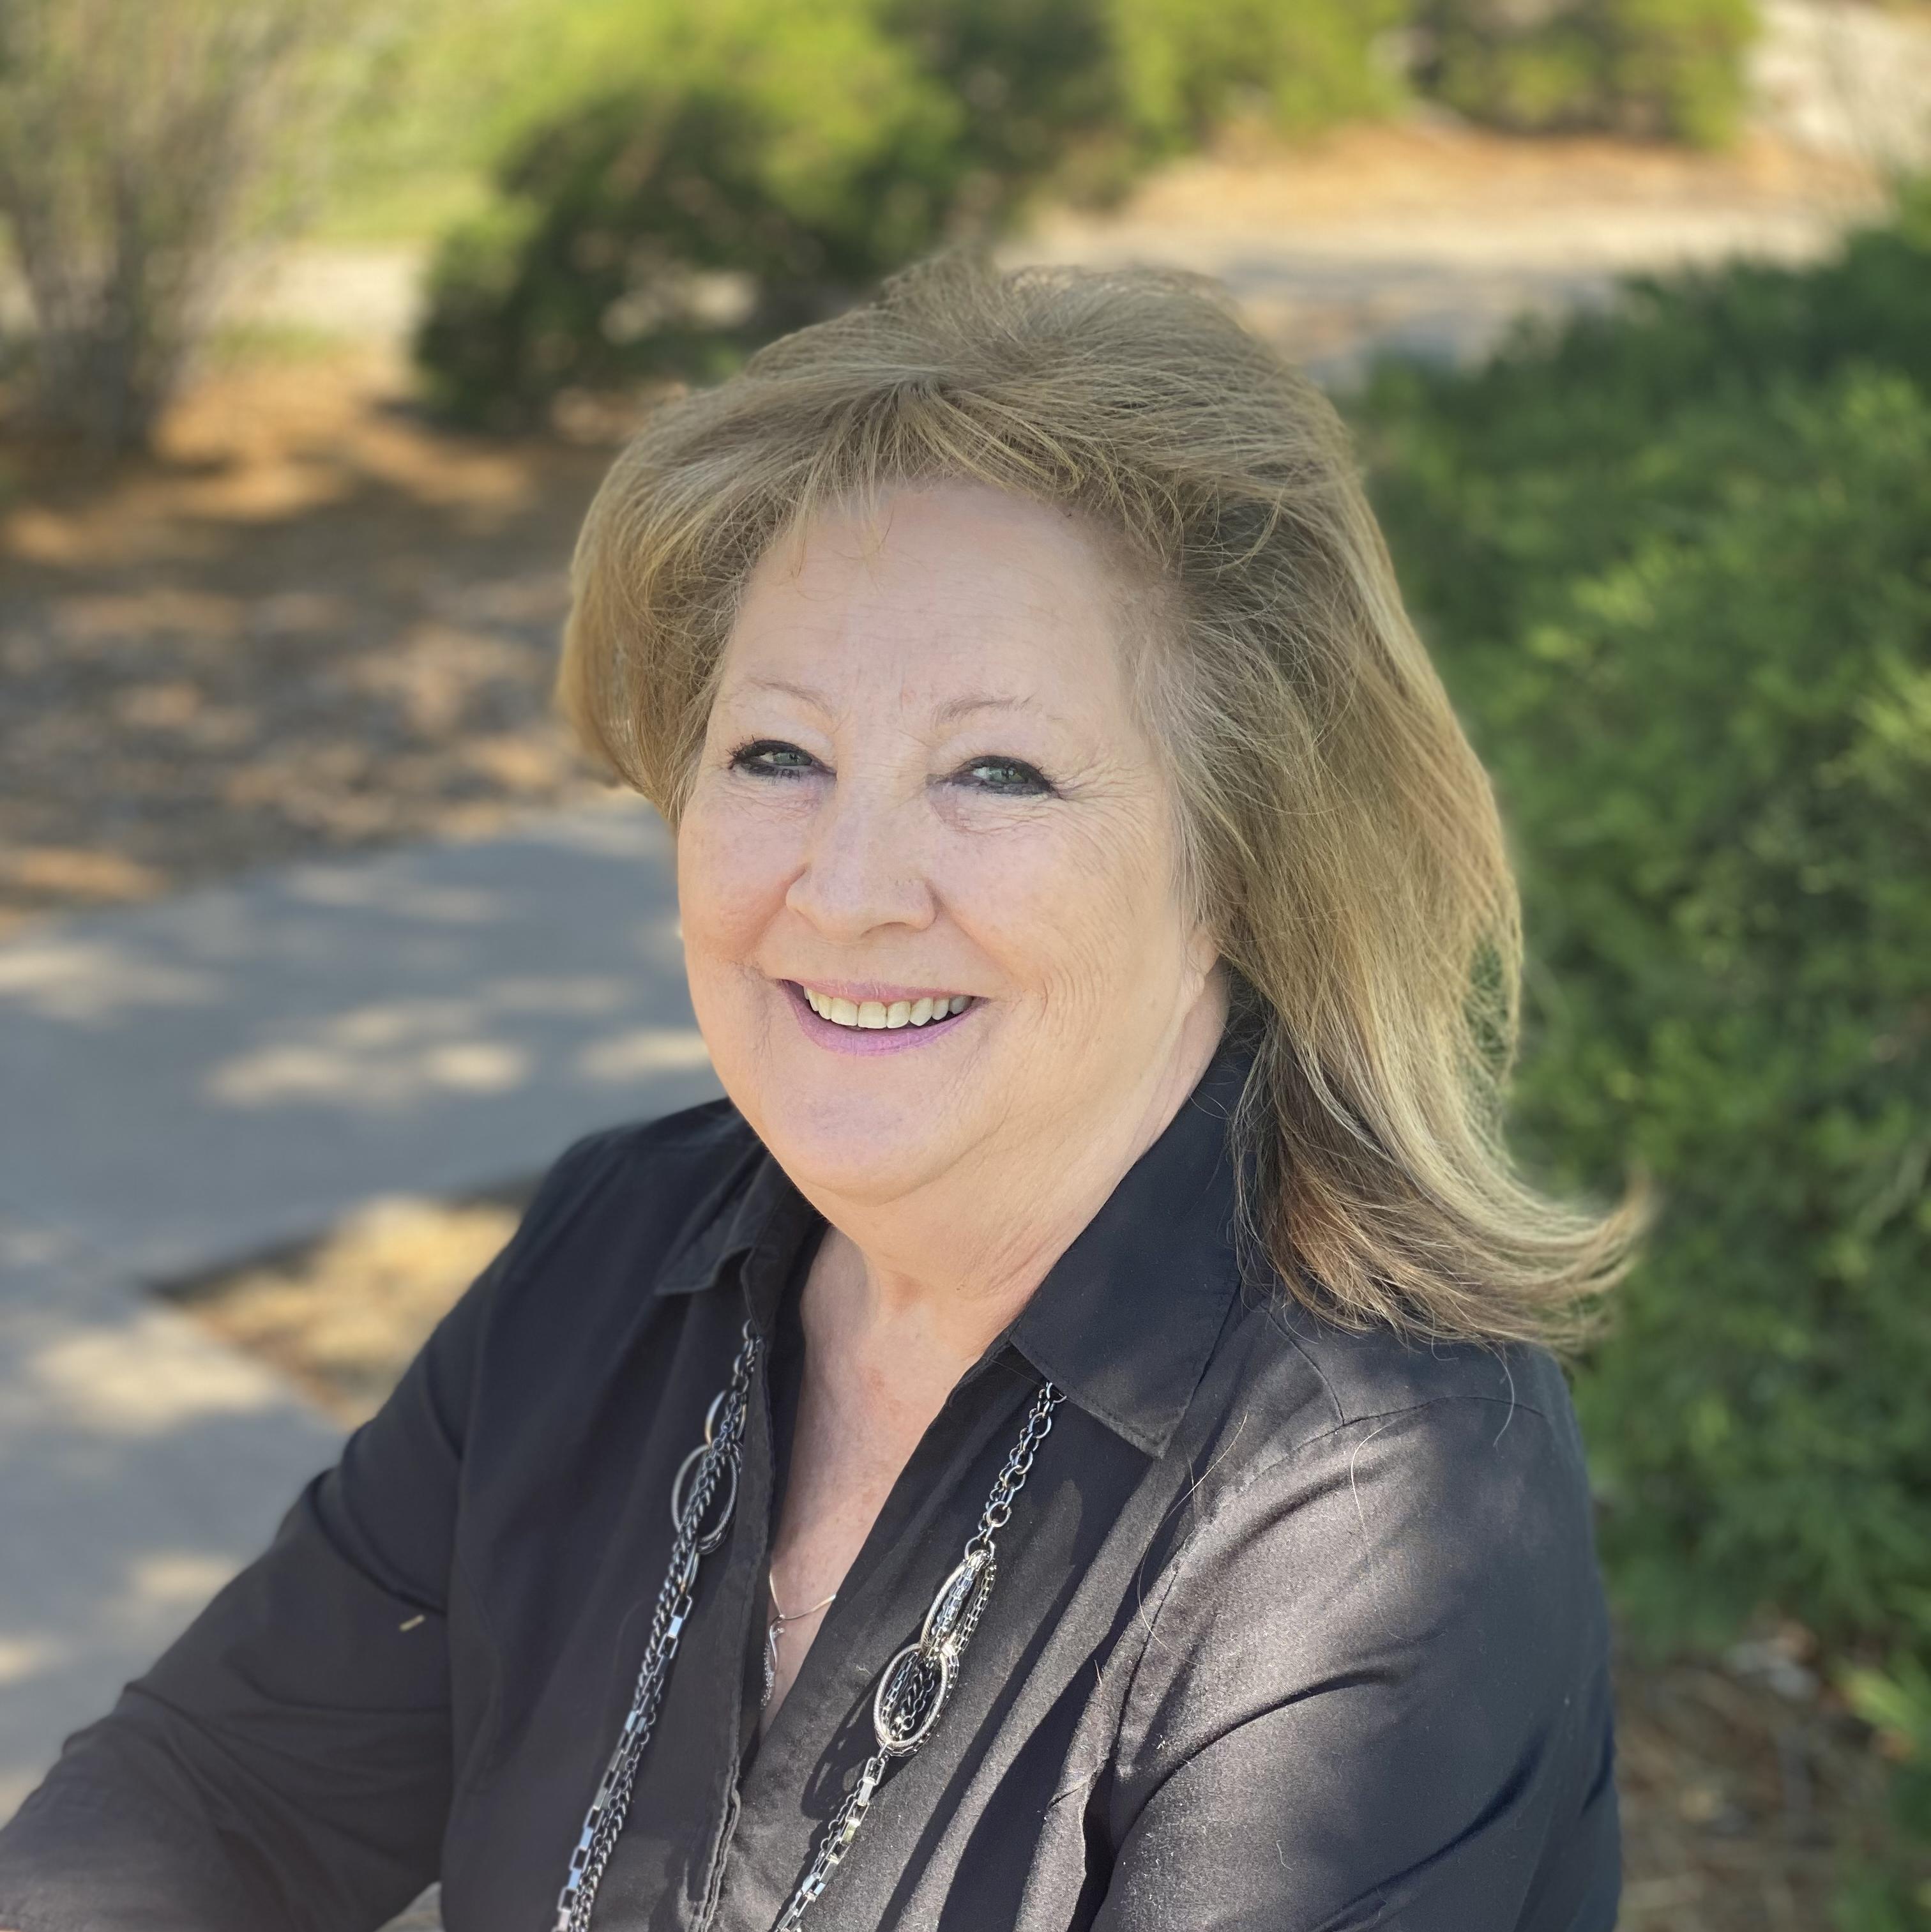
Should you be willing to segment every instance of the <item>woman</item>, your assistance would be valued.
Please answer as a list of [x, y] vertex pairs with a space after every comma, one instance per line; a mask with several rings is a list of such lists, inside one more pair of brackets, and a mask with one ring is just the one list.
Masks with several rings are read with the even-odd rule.
[[721, 388], [662, 408], [610, 473], [580, 542], [561, 691], [583, 734], [673, 824], [691, 997], [729, 1101], [579, 1143], [552, 1172], [520, 1229], [260, 1558], [60, 1762], [0, 1841], [0, 1922], [22, 1931], [374, 1927], [438, 1874], [451, 1932], [565, 1928], [1416, 1928], [1416, 1932], [1607, 1932], [1618, 1894], [1606, 1640], [1580, 1445], [1549, 1339], [1615, 1275], [1636, 1218], [1553, 1206], [1513, 1175], [1495, 1129], [1519, 957], [1514, 893], [1489, 791], [1410, 626], [1331, 410], [1195, 284], [1153, 275], [995, 274], [955, 260], [901, 278], [871, 306], [778, 343]]

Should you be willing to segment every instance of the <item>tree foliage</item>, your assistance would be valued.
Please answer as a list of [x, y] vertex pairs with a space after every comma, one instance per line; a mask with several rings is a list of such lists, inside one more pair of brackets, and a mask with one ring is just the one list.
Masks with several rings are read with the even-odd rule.
[[312, 61], [319, 42], [342, 31], [343, 13], [311, 0], [7, 0], [0, 8], [0, 212], [34, 314], [34, 404], [43, 419], [113, 448], [144, 442], [203, 330], [220, 275], [265, 175], [315, 126], [329, 76]]
[[1197, 148], [1233, 122], [1258, 122], [1289, 134], [1309, 134], [1346, 120], [1384, 114], [1399, 102], [1402, 86], [1391, 33], [1404, 22], [1406, 0], [1306, 0], [1300, 5], [1280, 5], [1276, 0], [1231, 0], [1205, 8], [1185, 0], [1112, 0], [1111, 53], [1117, 64], [1120, 112], [1144, 152], [1150, 154]]

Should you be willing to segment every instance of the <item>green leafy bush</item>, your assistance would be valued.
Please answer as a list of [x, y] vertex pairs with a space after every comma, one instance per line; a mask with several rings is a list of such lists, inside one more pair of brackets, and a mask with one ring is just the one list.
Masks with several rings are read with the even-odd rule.
[[1309, 133], [1347, 119], [1384, 114], [1398, 105], [1402, 89], [1395, 64], [1381, 54], [1384, 35], [1405, 21], [1408, 0], [1309, 0], [1286, 6], [1276, 0], [1232, 0], [1204, 9], [1191, 0], [1112, 0], [1114, 44], [1120, 67], [1120, 110], [1149, 153], [1177, 152], [1198, 146], [1231, 122], [1256, 121], [1291, 134]]
[[494, 204], [448, 236], [431, 269], [430, 304], [417, 348], [435, 398], [451, 412], [477, 420], [526, 420], [562, 388], [613, 386], [646, 375], [703, 379], [720, 374], [759, 342], [845, 303], [879, 276], [944, 241], [995, 230], [1020, 197], [1075, 155], [1102, 173], [1118, 172], [1122, 143], [1106, 20], [1083, 0], [1038, 8], [1019, 0], [844, 0], [805, 14], [777, 0], [737, 0], [687, 33], [657, 34], [633, 78], [620, 58], [598, 82], [529, 119], [498, 166]]
[[905, 47], [922, 77], [952, 106], [955, 164], [964, 190], [958, 217], [982, 230], [995, 226], [1037, 185], [1070, 177], [1076, 185], [1102, 190], [1118, 184], [1134, 165], [1132, 136], [1122, 119], [1111, 0], [883, 0], [879, 27], [895, 44]]
[[695, 41], [661, 50], [649, 76], [622, 75], [523, 130], [497, 170], [498, 200], [447, 236], [431, 267], [429, 305], [416, 347], [436, 400], [458, 416], [510, 423], [533, 416], [562, 388], [613, 386], [643, 373], [703, 379], [720, 374], [754, 344], [826, 310], [878, 274], [937, 241], [974, 176], [960, 106], [856, 7], [802, 16], [774, 1], [735, 8]]
[[1483, 696], [1502, 782], [1531, 827], [1542, 967], [1560, 992], [1525, 1100], [1545, 1138], [1601, 1170], [1623, 1126], [1669, 1198], [1663, 1234], [1582, 1388], [1609, 1508], [1605, 1538], [1624, 1594], [1651, 1618], [1685, 1624], [1776, 1602], [1834, 1636], [1890, 1629], [1931, 1575], [1923, 1512], [1931, 1489], [1931, 1407], [1919, 1399], [1931, 1346], [1931, 1220], [1923, 1182], [1931, 1148], [1931, 1012], [1924, 1005], [1931, 902], [1931, 406], [1897, 376], [1853, 374], [1815, 395], [1779, 392], [1749, 422], [1688, 421], [1640, 459], [1647, 512], [1625, 551], [1532, 598], [1517, 657]]
[[536, 416], [560, 388], [620, 386], [643, 376], [710, 378], [775, 333], [844, 303], [879, 276], [943, 241], [994, 232], [1027, 197], [1048, 188], [1089, 198], [1115, 192], [1151, 160], [1198, 146], [1232, 122], [1259, 123], [1294, 135], [1396, 106], [1406, 87], [1394, 56], [1401, 29], [1423, 50], [1422, 84], [1481, 118], [1522, 127], [1601, 125], [1717, 138], [1736, 100], [1752, 0], [1566, 0], [1533, 28], [1507, 26], [1521, 10], [1497, 0], [1233, 0], [1204, 10], [1186, 0], [828, 0], [808, 11], [777, 0], [570, 0], [518, 56], [531, 69], [521, 113], [508, 118], [490, 206], [450, 232], [432, 268], [428, 316], [417, 346], [434, 398], [454, 415], [508, 423]]
[[846, 302], [880, 275], [943, 242], [996, 232], [1025, 198], [1047, 188], [1090, 199], [1114, 192], [1152, 159], [1196, 144], [1231, 119], [1257, 120], [1294, 134], [1395, 105], [1401, 83], [1380, 50], [1408, 0], [1237, 0], [1204, 14], [1177, 0], [832, 0], [806, 13], [776, 0], [724, 0], [703, 14], [666, 0], [627, 15], [601, 0], [575, 0], [496, 165], [491, 205], [449, 232], [435, 261], [418, 356], [434, 400], [456, 416], [508, 423], [535, 417], [560, 388], [619, 386], [641, 376], [712, 377], [775, 333]]
[[1522, 848], [1540, 1004], [1520, 1093], [1525, 1129], [1565, 1172], [1609, 1182], [1631, 1148], [1657, 1172], [1669, 1204], [1651, 1256], [1582, 1382], [1609, 1504], [1605, 1539], [1627, 1601], [1660, 1631], [1717, 1628], [1768, 1600], [1832, 1634], [1890, 1634], [1931, 1585], [1931, 1407], [1918, 1399], [1931, 1344], [1931, 362], [1909, 311], [1931, 304], [1931, 254], [1906, 226], [1859, 239], [1842, 263], [1805, 278], [1754, 272], [1637, 292], [1627, 310], [1522, 344], [1475, 374], [1387, 370], [1359, 404], [1384, 517], [1408, 590], [1504, 795]]
[[1528, 1031], [1517, 1116], [1531, 1159], [1564, 1183], [1612, 1189], [1634, 1155], [1657, 1180], [1663, 1214], [1608, 1334], [1579, 1367], [1577, 1393], [1602, 1496], [1601, 1540], [1614, 1591], [1633, 1632], [1656, 1643], [1726, 1639], [1761, 1609], [1797, 1618], [1843, 1652], [1894, 1648], [1907, 1684], [1931, 1658], [1931, 238], [1921, 194], [1892, 227], [1857, 238], [1839, 262], [1807, 273], [1753, 268], [1634, 290], [1617, 313], [1531, 332], [1478, 372], [1384, 369], [1357, 403], [1379, 505], [1408, 592], [1497, 782], [1522, 860], [1529, 930]]
[[1168, 0], [847, 0], [803, 12], [776, 0], [730, 0], [703, 16], [660, 4], [631, 20], [579, 0], [570, 47], [548, 53], [529, 110], [505, 142], [490, 206], [448, 233], [435, 260], [418, 353], [434, 400], [455, 416], [507, 424], [535, 417], [561, 388], [616, 386], [645, 375], [704, 379], [723, 373], [759, 341], [845, 302], [881, 274], [945, 241], [996, 232], [1023, 199], [1046, 185], [1085, 196], [1112, 192], [1154, 156], [1192, 144], [1230, 117], [1258, 117], [1291, 131], [1392, 105], [1398, 85], [1374, 47], [1405, 0], [1315, 0], [1303, 8], [1239, 0], [1207, 16]]
[[1874, 1729], [1897, 1768], [1891, 1781], [1887, 1844], [1849, 1878], [1838, 1904], [1840, 1932], [1920, 1932], [1931, 1922], [1931, 1666], [1906, 1651], [1894, 1657], [1888, 1669], [1861, 1669], [1848, 1673], [1843, 1686], [1852, 1709]]
[[319, 146], [356, 83], [358, 4], [325, 8], [316, 0], [261, 0], [243, 8], [225, 0], [8, 0], [0, 6], [0, 269], [15, 272], [33, 322], [26, 350], [28, 412], [47, 428], [114, 451], [144, 448], [208, 332], [211, 296], [248, 239], [286, 225], [295, 212], [291, 179]]
[[1743, 56], [1757, 28], [1755, 0], [1552, 0], [1525, 7], [1518, 0], [1422, 0], [1416, 8], [1420, 80], [1427, 92], [1474, 119], [1518, 131], [1604, 130], [1716, 146], [1732, 134], [1745, 100]]

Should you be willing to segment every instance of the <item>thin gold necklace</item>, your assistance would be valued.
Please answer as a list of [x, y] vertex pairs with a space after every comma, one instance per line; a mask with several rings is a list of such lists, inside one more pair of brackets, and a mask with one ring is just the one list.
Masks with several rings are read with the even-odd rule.
[[805, 1620], [829, 1606], [835, 1600], [836, 1591], [809, 1608], [788, 1613], [783, 1611], [775, 1595], [775, 1587], [767, 1575], [767, 1588], [774, 1614], [768, 1622], [764, 1658], [763, 1686], [761, 1708], [768, 1707], [775, 1689], [779, 1642], [786, 1625]]

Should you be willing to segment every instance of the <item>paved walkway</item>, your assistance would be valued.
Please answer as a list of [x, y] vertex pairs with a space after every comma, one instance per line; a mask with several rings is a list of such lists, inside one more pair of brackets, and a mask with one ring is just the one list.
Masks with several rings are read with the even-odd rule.
[[1148, 265], [1189, 270], [1222, 281], [1236, 296], [1243, 316], [1320, 382], [1345, 386], [1379, 357], [1393, 355], [1466, 364], [1491, 352], [1525, 315], [1553, 316], [1608, 302], [1625, 274], [1693, 268], [1738, 256], [1798, 263], [1828, 254], [1841, 233], [1842, 220], [1825, 206], [1645, 208], [1579, 202], [1560, 210], [1507, 220], [1418, 211], [1390, 213], [1373, 220], [1303, 219], [1263, 232], [1252, 216], [1180, 226], [1159, 212], [1140, 220], [1060, 215], [1003, 252], [1012, 263], [1072, 262], [1093, 268]]
[[684, 994], [665, 842], [643, 807], [616, 801], [481, 843], [418, 847], [355, 862], [310, 864], [129, 911], [46, 922], [0, 953], [0, 1817], [30, 1788], [66, 1732], [97, 1712], [244, 1558], [262, 1545], [303, 1480], [333, 1457], [337, 1432], [276, 1379], [142, 1288], [319, 1232], [373, 1196], [457, 1192], [539, 1170], [574, 1136], [602, 1124], [685, 1106], [716, 1090]]

